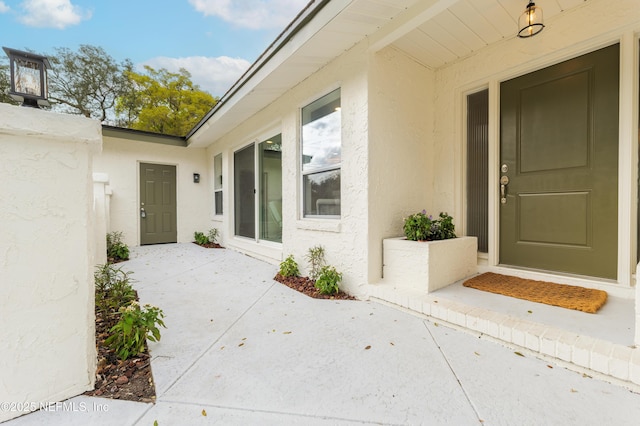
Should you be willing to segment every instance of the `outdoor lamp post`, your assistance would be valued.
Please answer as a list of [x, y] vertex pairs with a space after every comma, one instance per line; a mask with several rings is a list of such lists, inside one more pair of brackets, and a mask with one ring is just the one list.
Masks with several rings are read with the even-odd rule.
[[37, 108], [50, 105], [47, 98], [48, 94], [47, 68], [51, 67], [47, 57], [28, 52], [2, 47], [10, 60], [10, 89], [8, 93], [15, 101], [22, 102], [22, 106], [27, 106]]

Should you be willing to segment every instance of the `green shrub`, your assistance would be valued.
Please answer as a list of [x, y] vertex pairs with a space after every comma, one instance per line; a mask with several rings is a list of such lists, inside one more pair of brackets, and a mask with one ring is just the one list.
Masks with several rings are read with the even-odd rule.
[[319, 270], [319, 275], [315, 282], [315, 287], [323, 294], [334, 294], [338, 293], [339, 289], [339, 283], [342, 279], [342, 274], [337, 271], [334, 266], [324, 266]]
[[211, 243], [217, 243], [217, 241], [220, 235], [219, 231], [217, 228], [213, 228], [209, 230], [208, 235], [208, 239], [209, 239]]
[[130, 259], [129, 258], [129, 248], [122, 240], [123, 236], [122, 232], [117, 232], [113, 232], [107, 233], [106, 237], [107, 249], [107, 257], [110, 262], [116, 262]]
[[116, 309], [129, 303], [136, 298], [136, 293], [131, 284], [132, 280], [130, 276], [131, 272], [125, 272], [120, 267], [119, 269], [108, 263], [103, 265], [99, 265], [94, 273], [95, 289], [95, 300], [96, 308], [101, 311], [106, 311], [113, 308]]
[[121, 313], [119, 321], [110, 330], [111, 335], [104, 342], [114, 350], [120, 359], [124, 360], [137, 355], [144, 351], [146, 339], [153, 341], [159, 341], [161, 336], [158, 326], [166, 327], [162, 319], [164, 315], [163, 311], [157, 307], [147, 304], [143, 307], [136, 301], [132, 301], [128, 306], [120, 308], [119, 312]]
[[321, 269], [325, 264], [325, 251], [323, 246], [319, 245], [309, 248], [306, 258], [309, 264], [310, 268], [310, 273], [309, 277], [314, 280], [318, 278]]
[[279, 274], [284, 277], [288, 277], [299, 276], [300, 272], [299, 271], [298, 265], [295, 261], [293, 255], [289, 255], [284, 261], [280, 263]]
[[210, 243], [209, 239], [204, 233], [196, 231], [194, 234], [194, 238], [196, 243], [200, 245], [204, 245]]
[[445, 239], [456, 238], [455, 231], [455, 227], [453, 223], [453, 218], [446, 213], [441, 212], [438, 218], [434, 219], [431, 215], [427, 215], [425, 209], [424, 211], [411, 215], [404, 219], [404, 224], [403, 228], [405, 236], [409, 240], [418, 241], [441, 240]]

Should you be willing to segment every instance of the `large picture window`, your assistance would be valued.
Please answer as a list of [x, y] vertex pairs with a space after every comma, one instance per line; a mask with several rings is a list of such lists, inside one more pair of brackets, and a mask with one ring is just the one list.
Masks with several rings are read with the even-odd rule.
[[341, 195], [340, 188], [341, 166], [341, 106], [340, 89], [337, 89], [310, 104], [302, 109], [302, 144], [303, 213], [303, 217], [339, 217], [341, 210]]

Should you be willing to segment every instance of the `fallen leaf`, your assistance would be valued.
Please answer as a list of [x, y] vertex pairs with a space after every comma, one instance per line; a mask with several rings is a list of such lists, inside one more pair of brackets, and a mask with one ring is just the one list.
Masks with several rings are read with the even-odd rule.
[[158, 426], [158, 421], [156, 420], [154, 420], [153, 426]]
[[222, 350], [226, 347], [224, 346], [223, 346], [219, 349]]
[[521, 353], [517, 351], [515, 352], [514, 353], [519, 356], [523, 357], [525, 356]]
[[439, 327], [439, 324], [436, 322], [434, 322], [434, 326]]
[[290, 334], [293, 332], [289, 331], [285, 331], [285, 332], [282, 333], [284, 334]]
[[553, 366], [551, 365], [547, 365], [547, 366], [549, 369], [553, 369]]
[[202, 412], [202, 416], [207, 416], [207, 414], [205, 410], [203, 408]]
[[532, 311], [530, 310], [526, 311], [530, 314], [532, 314]]
[[591, 378], [593, 377], [585, 373], [583, 373], [582, 377], [585, 378]]
[[577, 393], [578, 391], [572, 388], [571, 391], [571, 393]]
[[371, 347], [372, 346], [368, 345], [365, 347], [365, 350], [369, 350]]
[[480, 354], [479, 353], [474, 351], [474, 353], [476, 356], [480, 356]]
[[244, 345], [244, 343], [240, 343], [238, 346], [240, 347]]
[[395, 346], [393, 342], [390, 342], [390, 345]]
[[247, 338], [246, 337], [241, 340], [245, 341]]

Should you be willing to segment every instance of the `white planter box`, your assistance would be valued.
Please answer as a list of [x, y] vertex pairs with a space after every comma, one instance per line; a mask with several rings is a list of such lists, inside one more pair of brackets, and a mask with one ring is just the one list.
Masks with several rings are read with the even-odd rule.
[[409, 288], [429, 293], [439, 289], [477, 273], [477, 237], [462, 237], [445, 240], [421, 242], [408, 240], [404, 237], [383, 239], [383, 280], [398, 287]]

